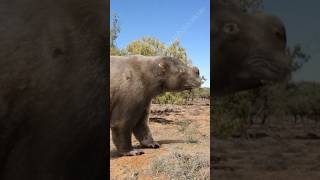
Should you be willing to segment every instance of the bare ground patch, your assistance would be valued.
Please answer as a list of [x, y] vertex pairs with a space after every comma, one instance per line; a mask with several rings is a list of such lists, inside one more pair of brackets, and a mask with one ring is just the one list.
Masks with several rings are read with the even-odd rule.
[[[266, 125], [254, 125], [247, 130], [249, 136], [245, 137], [233, 137], [226, 139], [222, 139], [214, 138], [212, 144], [212, 151], [211, 155], [213, 160], [211, 170], [211, 178], [219, 180], [268, 180], [272, 179], [279, 180], [316, 180], [320, 179], [320, 142], [319, 138], [320, 133], [319, 129], [316, 129], [314, 124], [306, 125], [300, 124], [294, 125], [287, 119], [274, 119]], [[256, 136], [256, 134], [263, 134], [263, 136]]]
[[[155, 140], [161, 144], [160, 149], [143, 149], [145, 154], [139, 156], [129, 157], [117, 157], [115, 148], [111, 140], [110, 142], [110, 150], [111, 154], [110, 161], [110, 165], [111, 179], [141, 179], [145, 180], [152, 179], [186, 179], [186, 177], [192, 177], [195, 175], [201, 179], [209, 179], [210, 149], [210, 107], [207, 102], [199, 102], [192, 105], [179, 106], [181, 105], [152, 105], [150, 119], [150, 127]], [[133, 135], [133, 144], [137, 146], [138, 143]]]

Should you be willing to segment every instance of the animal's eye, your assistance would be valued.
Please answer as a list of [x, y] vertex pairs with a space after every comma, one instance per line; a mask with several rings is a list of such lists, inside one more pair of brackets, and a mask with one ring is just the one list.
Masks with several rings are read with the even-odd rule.
[[198, 75], [200, 75], [199, 69], [195, 67], [194, 68], [194, 72]]
[[223, 30], [224, 32], [230, 34], [234, 34], [238, 33], [240, 29], [239, 30], [238, 24], [234, 23], [228, 23], [224, 25]]
[[286, 42], [286, 36], [284, 32], [279, 31], [275, 31], [275, 34], [277, 38], [284, 42]]

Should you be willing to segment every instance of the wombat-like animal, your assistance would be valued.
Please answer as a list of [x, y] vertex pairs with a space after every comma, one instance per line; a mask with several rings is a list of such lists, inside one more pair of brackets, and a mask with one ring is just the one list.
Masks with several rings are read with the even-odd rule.
[[110, 109], [111, 113], [110, 121], [110, 125], [112, 132], [112, 138], [115, 145], [120, 154], [125, 155], [139, 155], [145, 153], [141, 150], [133, 149], [131, 142], [132, 132], [143, 147], [152, 148], [160, 148], [159, 144], [153, 140], [148, 124], [148, 116], [152, 98], [166, 91], [178, 91], [187, 90], [201, 86], [201, 80], [198, 68], [189, 66], [183, 63], [179, 60], [171, 57], [162, 57], [156, 56], [150, 57], [142, 56], [126, 56], [122, 57], [118, 56], [111, 56], [110, 61]]
[[213, 72], [213, 94], [216, 96], [229, 94], [241, 91], [260, 87], [271, 82], [280, 82], [290, 77], [290, 59], [286, 51], [287, 43], [286, 31], [284, 23], [277, 17], [263, 13], [253, 13], [255, 14], [244, 13], [237, 5], [236, 1], [215, 0], [213, 3], [213, 11], [211, 20], [213, 24], [211, 31], [211, 35], [213, 38], [213, 44], [210, 46], [213, 53], [212, 61], [213, 65], [212, 74]]

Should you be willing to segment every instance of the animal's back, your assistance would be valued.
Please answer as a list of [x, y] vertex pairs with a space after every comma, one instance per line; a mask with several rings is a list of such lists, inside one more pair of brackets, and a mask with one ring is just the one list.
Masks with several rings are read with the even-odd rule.
[[16, 0], [2, 2], [0, 6], [1, 15], [0, 20], [1, 24], [0, 33], [0, 180], [13, 179], [58, 179], [62, 180], [71, 179], [98, 179], [106, 176], [106, 121], [106, 98], [105, 94], [107, 85], [106, 55], [105, 47], [106, 43], [105, 0], [71, 0], [67, 1], [31, 0], [22, 1]]
[[111, 114], [112, 114], [114, 107], [121, 104], [123, 100], [129, 99], [130, 97], [134, 101], [140, 101], [140, 99], [143, 99], [144, 88], [145, 88], [143, 80], [145, 75], [142, 67], [148, 66], [146, 62], [150, 60], [150, 57], [148, 57], [137, 55], [132, 56], [111, 56], [110, 59], [110, 102]]
[[122, 98], [118, 96], [121, 96], [124, 94], [123, 91], [127, 91], [130, 85], [130, 83], [126, 77], [129, 77], [133, 75], [131, 74], [130, 73], [130, 66], [128, 62], [130, 60], [128, 57], [124, 56], [111, 56], [110, 59], [110, 99], [111, 113], [116, 101]]
[[[110, 59], [110, 78], [111, 84], [110, 91], [113, 91], [115, 87], [122, 85], [123, 86], [129, 86], [131, 82], [132, 83], [136, 83], [132, 80], [138, 80], [139, 78], [140, 73], [144, 73], [138, 70], [142, 65], [141, 61], [146, 61], [147, 59], [146, 57], [138, 55], [133, 55], [135, 56], [111, 56]], [[121, 87], [124, 88], [126, 87]]]

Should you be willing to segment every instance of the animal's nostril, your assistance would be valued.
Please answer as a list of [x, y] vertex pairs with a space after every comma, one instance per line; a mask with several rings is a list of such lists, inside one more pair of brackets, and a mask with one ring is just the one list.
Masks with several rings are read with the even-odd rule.
[[199, 75], [199, 69], [195, 67], [194, 68], [194, 72], [198, 75]]
[[281, 32], [277, 31], [276, 30], [275, 34], [277, 37], [278, 38], [282, 40], [283, 40], [283, 36]]
[[277, 38], [286, 43], [286, 36], [285, 31], [275, 31], [275, 34]]

